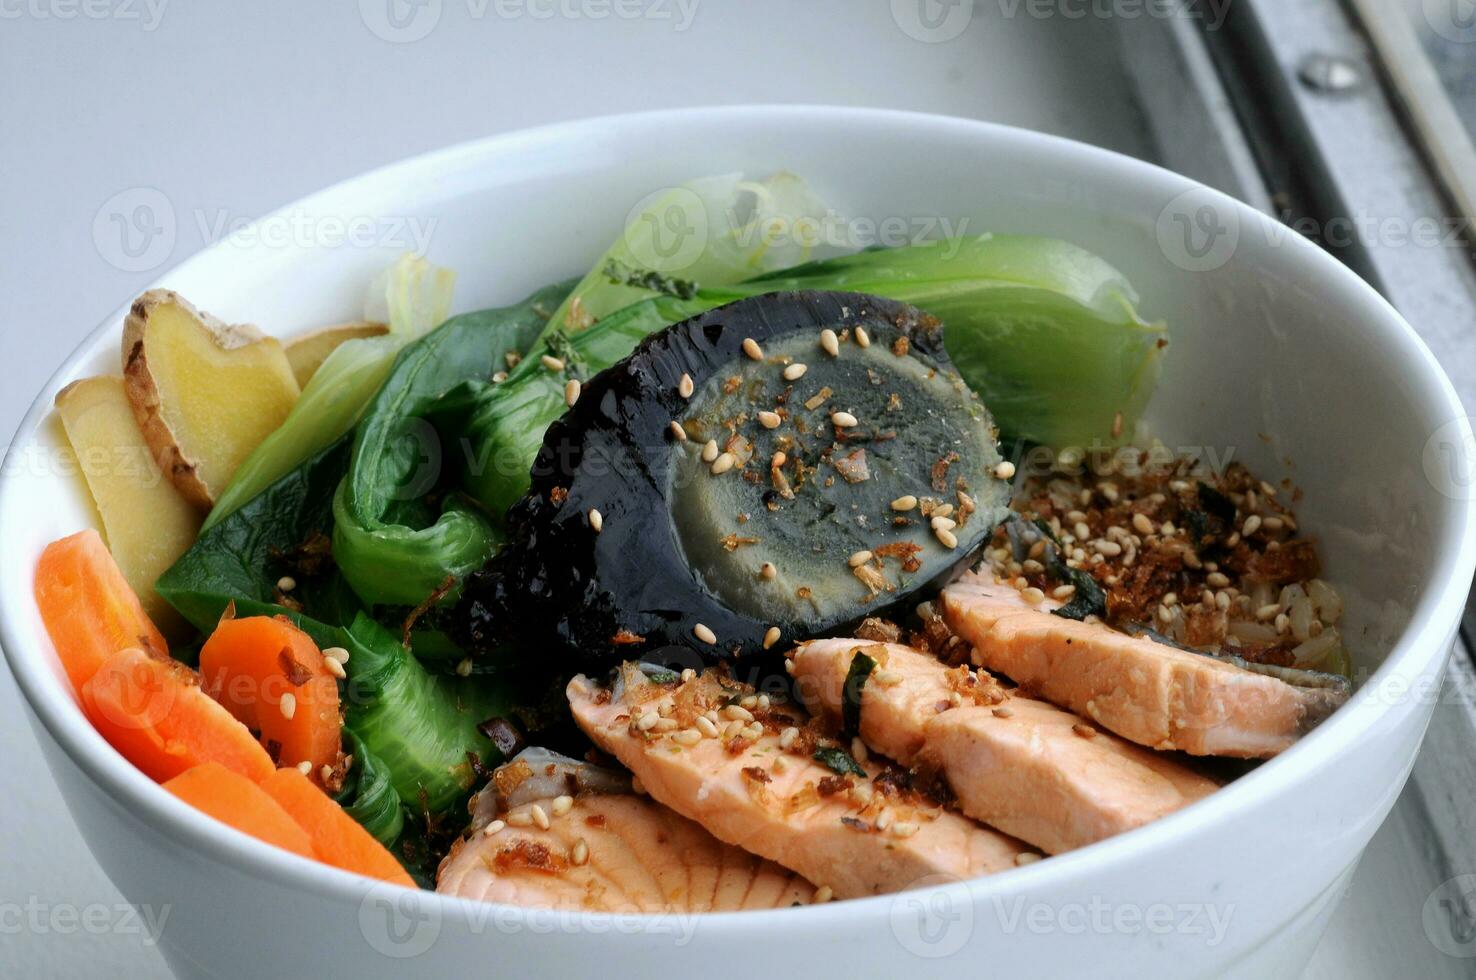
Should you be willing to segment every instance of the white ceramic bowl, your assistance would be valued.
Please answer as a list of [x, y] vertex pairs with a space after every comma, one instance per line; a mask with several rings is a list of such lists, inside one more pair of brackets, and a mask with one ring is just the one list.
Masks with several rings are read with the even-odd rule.
[[[368, 279], [397, 255], [410, 235], [394, 221], [434, 222], [429, 257], [459, 270], [458, 310], [501, 303], [587, 267], [647, 192], [702, 174], [787, 168], [803, 175], [842, 212], [919, 230], [929, 217], [968, 222], [963, 229], [1063, 236], [1109, 257], [1141, 290], [1143, 311], [1171, 323], [1173, 344], [1150, 417], [1167, 444], [1230, 450], [1273, 480], [1289, 474], [1306, 492], [1298, 510], [1349, 605], [1345, 632], [1367, 677], [1354, 700], [1292, 750], [1202, 802], [1144, 829], [1021, 870], [901, 895], [794, 910], [681, 919], [556, 915], [411, 893], [301, 860], [233, 832], [174, 800], [117, 756], [80, 716], [31, 601], [32, 564], [45, 543], [91, 522], [85, 495], [55, 467], [58, 434], [48, 420], [54, 393], [75, 377], [118, 370], [121, 308], [59, 369], [20, 428], [0, 486], [0, 637], [53, 772], [95, 857], [131, 902], [170, 910], [161, 945], [181, 975], [255, 976], [524, 975], [902, 975], [920, 968], [948, 975], [1147, 977], [1294, 976], [1310, 954], [1362, 850], [1394, 802], [1416, 756], [1476, 561], [1469, 487], [1471, 433], [1451, 385], [1417, 336], [1383, 300], [1339, 263], [1254, 211], [1145, 163], [1051, 137], [974, 122], [893, 112], [794, 107], [733, 107], [606, 118], [506, 135], [420, 157], [339, 185], [283, 210], [315, 233], [247, 236], [209, 248], [160, 280], [216, 314], [288, 334], [355, 315]], [[334, 244], [323, 218], [376, 221], [375, 246]]]

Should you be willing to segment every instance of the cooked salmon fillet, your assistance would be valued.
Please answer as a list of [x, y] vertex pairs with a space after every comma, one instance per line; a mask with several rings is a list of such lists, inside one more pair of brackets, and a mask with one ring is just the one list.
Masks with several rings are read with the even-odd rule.
[[869, 761], [856, 763], [865, 776], [843, 775], [814, 758], [816, 752], [833, 760], [838, 749], [820, 739], [797, 708], [756, 702], [752, 690], [709, 672], [673, 683], [642, 682], [634, 665], [625, 665], [620, 689], [613, 693], [577, 676], [566, 689], [575, 720], [597, 745], [626, 765], [654, 799], [699, 823], [718, 838], [787, 867], [842, 899], [904, 890], [941, 877], [970, 878], [1010, 868], [1039, 857], [1030, 846], [948, 810], [907, 786], [903, 774]]
[[[564, 799], [565, 811], [553, 797], [510, 808], [487, 832], [479, 828], [455, 845], [440, 867], [436, 891], [478, 900], [553, 909], [627, 913], [689, 913], [781, 908], [811, 902], [816, 887], [788, 870], [719, 841], [701, 827], [647, 798], [630, 795], [590, 795]], [[535, 820], [534, 806], [543, 813]]]
[[1155, 749], [1178, 750], [1197, 755], [1268, 758], [1286, 749], [1347, 699], [1344, 687], [1302, 687], [1210, 657], [1191, 653], [1145, 638], [1129, 636], [1100, 623], [1085, 623], [1050, 614], [1057, 604], [1048, 599], [1031, 606], [1018, 590], [982, 574], [971, 574], [944, 589], [940, 603], [947, 624], [973, 646], [973, 662], [1006, 676], [1033, 693], [1091, 719], [1124, 738]]
[[859, 691], [859, 735], [869, 747], [906, 765], [939, 772], [945, 777], [963, 812], [1053, 854], [1089, 844], [1155, 820], [1215, 791], [1219, 784], [1170, 757], [1154, 753], [1084, 723], [1080, 717], [1044, 702], [1008, 693], [990, 676], [966, 666], [950, 669], [931, 655], [898, 644], [852, 639], [826, 639], [803, 644], [791, 654], [796, 687], [806, 706], [839, 724], [843, 718], [846, 680], [856, 654], [865, 654], [877, 664]]

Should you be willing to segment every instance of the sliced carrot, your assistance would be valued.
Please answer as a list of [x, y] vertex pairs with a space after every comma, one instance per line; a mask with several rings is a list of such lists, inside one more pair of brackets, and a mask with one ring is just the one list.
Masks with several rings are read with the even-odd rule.
[[341, 745], [341, 725], [337, 684], [314, 641], [284, 617], [257, 617], [223, 620], [201, 649], [200, 670], [205, 689], [239, 720], [259, 732], [263, 743], [281, 766], [292, 766], [308, 761], [314, 774], [337, 763]]
[[167, 642], [148, 616], [97, 532], [90, 529], [52, 543], [44, 551], [35, 570], [34, 593], [43, 620], [74, 690], [79, 691], [105, 661], [126, 648], [140, 648], [158, 656], [167, 656]]
[[414, 888], [415, 882], [388, 850], [321, 789], [293, 767], [276, 770], [260, 783], [261, 788], [289, 813], [308, 835], [318, 860], [341, 869]]
[[214, 762], [208, 762], [181, 773], [163, 784], [164, 789], [204, 813], [252, 837], [308, 858], [316, 857], [309, 836], [286, 811], [255, 782]]
[[254, 781], [267, 777], [275, 768], [270, 757], [245, 726], [201, 689], [198, 675], [180, 663], [136, 649], [122, 651], [105, 662], [81, 688], [83, 711], [102, 736], [140, 770], [161, 783], [204, 762], [215, 762]]

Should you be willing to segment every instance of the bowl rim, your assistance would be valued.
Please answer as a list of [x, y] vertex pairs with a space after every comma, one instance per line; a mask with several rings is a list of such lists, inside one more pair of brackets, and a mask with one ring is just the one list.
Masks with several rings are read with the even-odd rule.
[[[1396, 710], [1401, 701], [1368, 695], [1442, 673], [1476, 563], [1476, 502], [1451, 498], [1453, 532], [1442, 544], [1430, 587], [1415, 602], [1408, 625], [1351, 701], [1292, 748], [1201, 801], [1146, 826], [1030, 866], [940, 886], [948, 899], [973, 902], [1013, 889], [1024, 879], [1041, 888], [1132, 862], [1135, 853], [1157, 841], [1179, 840], [1245, 812], [1258, 801], [1295, 788], [1303, 773], [1329, 763], [1362, 733]], [[31, 598], [0, 594], [0, 647], [33, 719], [91, 782], [139, 819], [170, 835], [171, 840], [242, 874], [342, 902], [361, 904], [379, 888], [394, 888], [443, 919], [483, 918], [489, 911], [519, 919], [545, 911], [420, 891], [412, 892], [290, 854], [223, 825], [167, 793], [116, 753], [85, 719], [56, 672], [44, 666], [48, 651], [19, 633], [9, 607]], [[701, 123], [743, 124], [825, 122], [887, 132], [962, 137], [978, 145], [1006, 143], [1045, 156], [1077, 158], [1124, 179], [1160, 186], [1170, 196], [1192, 189], [1235, 214], [1243, 226], [1274, 226], [1274, 220], [1241, 202], [1155, 164], [1062, 137], [998, 123], [913, 111], [816, 104], [742, 104], [657, 110], [581, 118], [477, 138], [395, 161], [334, 183], [286, 204], [257, 220], [264, 221], [353, 192], [364, 194], [402, 177], [429, 172], [460, 157], [495, 159], [539, 145], [574, 145], [598, 133], [644, 128], [665, 134]], [[1423, 340], [1388, 302], [1347, 267], [1299, 235], [1280, 236], [1284, 263], [1308, 277], [1348, 291], [1368, 306], [1368, 322], [1402, 348], [1407, 370], [1417, 371], [1434, 422], [1456, 420], [1461, 453], [1473, 444], [1470, 423], [1452, 384]], [[884, 895], [797, 909], [702, 914], [705, 930], [806, 928], [844, 919], [885, 916], [894, 896]], [[116, 332], [129, 306], [123, 305], [103, 319], [68, 356], [44, 384], [7, 447], [7, 456], [33, 439], [51, 413], [55, 392], [102, 340]], [[223, 246], [221, 241], [188, 256], [154, 279], [155, 286]], [[582, 912], [589, 923], [640, 920], [655, 924], [664, 917]], [[9, 508], [15, 481], [8, 470], [0, 474], [0, 514]]]

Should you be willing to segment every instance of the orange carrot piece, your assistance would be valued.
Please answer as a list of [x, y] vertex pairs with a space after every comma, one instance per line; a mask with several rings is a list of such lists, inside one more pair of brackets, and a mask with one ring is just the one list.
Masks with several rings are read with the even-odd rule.
[[214, 762], [208, 762], [181, 773], [163, 784], [164, 789], [204, 813], [242, 832], [265, 842], [308, 858], [316, 857], [308, 835], [282, 807], [253, 781]]
[[135, 649], [121, 651], [102, 665], [80, 690], [84, 713], [103, 737], [140, 770], [157, 781], [163, 782], [203, 763], [215, 762], [254, 781], [269, 776], [276, 767], [249, 730], [201, 689], [198, 675], [180, 663]]
[[97, 532], [90, 529], [49, 544], [38, 561], [33, 590], [43, 620], [72, 686], [78, 693], [104, 662], [126, 648], [139, 648], [162, 658], [168, 654], [167, 642], [148, 616]]
[[418, 886], [389, 851], [321, 789], [293, 767], [276, 770], [260, 783], [261, 788], [289, 813], [308, 835], [319, 860], [341, 869], [413, 888]]
[[314, 641], [284, 617], [254, 617], [223, 620], [201, 649], [200, 670], [205, 689], [248, 727], [255, 729], [279, 765], [292, 766], [308, 761], [314, 774], [338, 761], [341, 745], [341, 723], [337, 685]]

